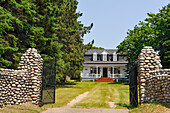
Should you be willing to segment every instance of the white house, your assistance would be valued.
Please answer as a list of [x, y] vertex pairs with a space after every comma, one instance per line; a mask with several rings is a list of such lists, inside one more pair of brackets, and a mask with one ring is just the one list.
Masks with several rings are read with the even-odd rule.
[[118, 53], [117, 55], [116, 53], [117, 49], [90, 49], [85, 53], [84, 58], [85, 60], [83, 64], [84, 67], [82, 73], [81, 72], [82, 81], [85, 80], [93, 80], [98, 79], [102, 77], [106, 77], [119, 80], [126, 80], [128, 75], [126, 74], [125, 69], [127, 67], [125, 67], [128, 62], [127, 63], [126, 57]]

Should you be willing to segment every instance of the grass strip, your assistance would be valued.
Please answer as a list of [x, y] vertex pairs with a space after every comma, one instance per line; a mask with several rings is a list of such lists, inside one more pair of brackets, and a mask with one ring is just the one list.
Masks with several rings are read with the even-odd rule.
[[46, 108], [37, 106], [38, 105], [35, 105], [30, 102], [26, 103], [25, 103], [21, 105], [8, 105], [4, 107], [1, 109], [0, 108], [0, 113], [39, 113], [45, 110], [46, 110]]

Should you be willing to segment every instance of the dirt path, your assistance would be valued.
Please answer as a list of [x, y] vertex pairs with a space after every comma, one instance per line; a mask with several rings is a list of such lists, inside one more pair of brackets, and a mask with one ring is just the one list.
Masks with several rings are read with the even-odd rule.
[[115, 102], [108, 102], [108, 103], [110, 107], [111, 108], [115, 108], [116, 107]]
[[65, 106], [62, 106], [66, 108], [74, 106], [76, 103], [80, 102], [83, 98], [87, 96], [89, 92], [84, 92], [86, 93], [81, 94], [74, 99]]

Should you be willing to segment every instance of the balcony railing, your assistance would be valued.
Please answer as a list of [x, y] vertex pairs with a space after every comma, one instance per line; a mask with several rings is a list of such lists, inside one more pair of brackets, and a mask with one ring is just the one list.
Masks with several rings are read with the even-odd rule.
[[85, 73], [81, 74], [81, 77], [84, 78], [101, 78], [101, 75], [99, 74], [86, 74]]
[[110, 74], [109, 77], [112, 78], [127, 78], [125, 74]]
[[[101, 78], [102, 75], [100, 74], [93, 74], [81, 73], [81, 77], [84, 78]], [[109, 74], [108, 77], [113, 78], [127, 78], [126, 75], [127, 74]]]

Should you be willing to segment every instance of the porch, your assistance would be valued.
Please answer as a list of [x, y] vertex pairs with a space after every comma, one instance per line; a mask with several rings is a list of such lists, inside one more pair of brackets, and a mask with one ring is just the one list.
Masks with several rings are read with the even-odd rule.
[[117, 83], [119, 81], [126, 81], [128, 77], [126, 76], [128, 76], [125, 71], [125, 66], [106, 66], [102, 65], [104, 66], [85, 66], [81, 74], [82, 80], [93, 80], [93, 81], [97, 80], [102, 77], [106, 78], [110, 78], [114, 80], [116, 79]]
[[[99, 78], [103, 77], [102, 74], [93, 74], [81, 73], [81, 77], [84, 78]], [[115, 79], [120, 78], [127, 78], [127, 75], [123, 74], [109, 74], [107, 77]]]

